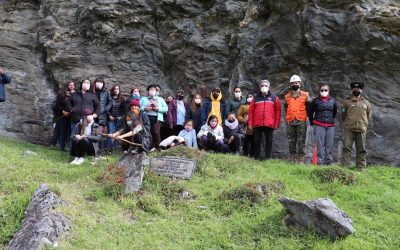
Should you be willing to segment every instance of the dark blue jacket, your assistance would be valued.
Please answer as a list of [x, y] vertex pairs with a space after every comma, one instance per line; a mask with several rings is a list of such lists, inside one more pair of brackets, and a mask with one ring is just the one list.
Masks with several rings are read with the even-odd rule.
[[[212, 102], [211, 98], [208, 98], [204, 99], [201, 116], [201, 121], [202, 125], [206, 124], [207, 122], [208, 116], [211, 111], [212, 106]], [[222, 118], [221, 125], [224, 120], [225, 120], [226, 116], [226, 104], [223, 98], [220, 100], [220, 104], [221, 120]]]
[[314, 98], [310, 105], [309, 110], [309, 119], [310, 125], [317, 125], [321, 124], [328, 125], [332, 125], [334, 124], [334, 120], [337, 112], [338, 107], [335, 99], [331, 97], [328, 97], [326, 101], [324, 101], [319, 97], [315, 97], [317, 98]]
[[4, 102], [6, 100], [5, 91], [5, 86], [3, 85], [11, 83], [11, 78], [5, 74], [4, 73], [0, 75], [0, 102]]

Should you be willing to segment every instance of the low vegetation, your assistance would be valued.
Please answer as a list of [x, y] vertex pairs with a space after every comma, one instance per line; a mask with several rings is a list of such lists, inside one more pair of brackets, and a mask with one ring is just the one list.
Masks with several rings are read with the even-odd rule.
[[[4, 247], [18, 229], [24, 216], [24, 211], [34, 190], [42, 183], [46, 183], [50, 189], [59, 194], [70, 205], [58, 209], [72, 220], [72, 234], [60, 243], [59, 249], [216, 249], [222, 248], [249, 249], [375, 249], [379, 248], [396, 249], [400, 248], [400, 181], [400, 168], [373, 166], [362, 172], [338, 167], [322, 168], [304, 164], [294, 165], [281, 160], [257, 161], [240, 156], [205, 153], [184, 148], [177, 148], [150, 156], [170, 155], [196, 159], [198, 167], [191, 180], [172, 179], [146, 172], [142, 189], [139, 193], [127, 196], [122, 195], [121, 174], [114, 166], [117, 156], [110, 156], [106, 159], [95, 162], [90, 158], [81, 167], [68, 164], [70, 160], [66, 154], [57, 150], [0, 137], [0, 247]], [[333, 242], [310, 231], [297, 231], [286, 227], [282, 222], [286, 212], [276, 199], [284, 196], [303, 201], [327, 196], [352, 217], [356, 233], [344, 239]], [[25, 154], [28, 150], [37, 154]]]

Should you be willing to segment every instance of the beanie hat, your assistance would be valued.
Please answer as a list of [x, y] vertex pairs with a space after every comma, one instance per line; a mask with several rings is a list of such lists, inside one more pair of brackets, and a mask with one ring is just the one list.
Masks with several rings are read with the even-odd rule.
[[134, 106], [138, 106], [140, 109], [140, 103], [138, 99], [134, 99], [130, 101], [130, 107]]
[[85, 110], [84, 108], [83, 114], [86, 115], [92, 115], [94, 113], [91, 109], [87, 108]]

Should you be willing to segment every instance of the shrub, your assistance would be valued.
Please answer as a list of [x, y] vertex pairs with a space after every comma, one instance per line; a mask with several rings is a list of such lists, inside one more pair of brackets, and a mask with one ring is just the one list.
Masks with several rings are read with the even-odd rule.
[[312, 171], [312, 176], [314, 176], [318, 178], [321, 182], [326, 183], [337, 181], [341, 182], [342, 184], [349, 185], [354, 184], [356, 180], [356, 178], [354, 174], [348, 170], [340, 167], [327, 167], [323, 168], [318, 168]]

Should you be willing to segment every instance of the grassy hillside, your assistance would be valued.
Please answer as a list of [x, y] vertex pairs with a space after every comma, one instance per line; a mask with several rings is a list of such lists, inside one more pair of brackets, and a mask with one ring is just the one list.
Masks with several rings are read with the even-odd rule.
[[[72, 220], [72, 235], [60, 243], [60, 249], [179, 249], [212, 248], [267, 249], [271, 248], [294, 249], [375, 249], [379, 248], [396, 249], [400, 248], [400, 169], [388, 167], [372, 167], [362, 172], [334, 168], [331, 172], [321, 171], [311, 165], [294, 165], [278, 160], [260, 162], [243, 157], [228, 155], [198, 153], [192, 154], [199, 159], [198, 170], [191, 180], [175, 180], [151, 174], [145, 175], [143, 190], [138, 194], [125, 197], [119, 196], [118, 186], [108, 182], [108, 166], [115, 161], [115, 156], [92, 165], [89, 160], [81, 166], [68, 165], [69, 160], [65, 153], [0, 137], [0, 248], [7, 243], [18, 228], [25, 208], [33, 192], [41, 183], [45, 183], [69, 203], [68, 207], [59, 209]], [[300, 232], [286, 228], [282, 222], [286, 210], [276, 201], [281, 195], [303, 201], [320, 197], [330, 197], [336, 204], [353, 218], [356, 234], [345, 239], [334, 242], [307, 231]], [[261, 195], [253, 190], [257, 183], [265, 183], [267, 188], [265, 195]], [[190, 192], [188, 197], [180, 198], [179, 193], [183, 190]], [[38, 155], [23, 155], [26, 150], [35, 151]], [[171, 154], [181, 153], [175, 150]]]

